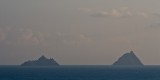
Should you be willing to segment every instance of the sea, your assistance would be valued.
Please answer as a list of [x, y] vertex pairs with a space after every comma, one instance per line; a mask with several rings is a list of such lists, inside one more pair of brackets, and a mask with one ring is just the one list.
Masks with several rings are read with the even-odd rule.
[[97, 65], [81, 66], [83, 65], [79, 66], [71, 65], [73, 66], [64, 65], [64, 66], [42, 67], [35, 67], [9, 66], [0, 66], [0, 80], [160, 80], [160, 66], [103, 66]]

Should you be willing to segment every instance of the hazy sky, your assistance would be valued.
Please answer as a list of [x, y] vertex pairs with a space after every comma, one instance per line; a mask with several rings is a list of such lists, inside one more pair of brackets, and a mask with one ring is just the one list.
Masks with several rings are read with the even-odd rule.
[[119, 57], [128, 51], [133, 50], [143, 63], [148, 65], [152, 64], [156, 64], [160, 65], [160, 4], [160, 0], [0, 0], [0, 65], [9, 64], [21, 64], [23, 61], [36, 59], [42, 55], [46, 55], [48, 57], [52, 57], [61, 64], [66, 65], [87, 65], [108, 65], [113, 63]]

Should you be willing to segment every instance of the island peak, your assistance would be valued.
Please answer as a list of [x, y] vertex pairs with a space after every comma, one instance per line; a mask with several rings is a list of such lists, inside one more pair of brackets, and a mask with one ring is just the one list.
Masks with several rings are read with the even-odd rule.
[[39, 60], [29, 60], [21, 64], [21, 66], [59, 66], [59, 64], [52, 58], [49, 59], [47, 58], [43, 55], [39, 58], [37, 59]]
[[47, 58], [43, 55], [37, 60], [47, 60]]
[[130, 53], [126, 53], [120, 57], [117, 61], [112, 64], [115, 65], [132, 65], [139, 66], [143, 65], [143, 64], [138, 57], [137, 57], [133, 51], [128, 52]]

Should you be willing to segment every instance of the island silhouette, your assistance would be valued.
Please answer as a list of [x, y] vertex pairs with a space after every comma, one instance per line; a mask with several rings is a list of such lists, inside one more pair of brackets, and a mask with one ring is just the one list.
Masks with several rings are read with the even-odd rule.
[[[143, 66], [143, 64], [140, 60], [135, 54], [133, 51], [128, 52], [130, 53], [126, 53], [119, 58], [117, 58], [119, 59], [112, 64], [114, 66], [120, 66], [118, 65], [123, 66]], [[52, 58], [49, 59], [47, 58], [43, 55], [37, 60], [29, 60], [21, 64], [21, 66], [60, 66], [58, 62], [57, 62]]]
[[137, 66], [142, 66], [143, 64], [140, 60], [135, 54], [133, 51], [130, 51], [130, 52], [123, 55], [115, 62], [111, 65], [116, 65], [114, 66], [119, 65], [123, 66], [122, 65], [124, 66], [126, 65], [130, 65], [134, 66], [132, 65]]
[[23, 66], [59, 66], [59, 64], [52, 58], [49, 59], [47, 58], [43, 55], [37, 60], [30, 60], [25, 62], [20, 65]]

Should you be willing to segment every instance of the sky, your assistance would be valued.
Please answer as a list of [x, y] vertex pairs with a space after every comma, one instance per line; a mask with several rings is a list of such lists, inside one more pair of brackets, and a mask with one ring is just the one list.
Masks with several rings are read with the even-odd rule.
[[147, 65], [160, 65], [160, 9], [160, 0], [0, 0], [0, 65], [18, 65], [25, 61], [32, 60], [36, 59], [42, 55], [44, 55], [49, 58], [54, 58], [59, 64], [66, 65], [109, 65], [116, 61], [120, 56], [129, 51], [133, 50], [143, 63]]

